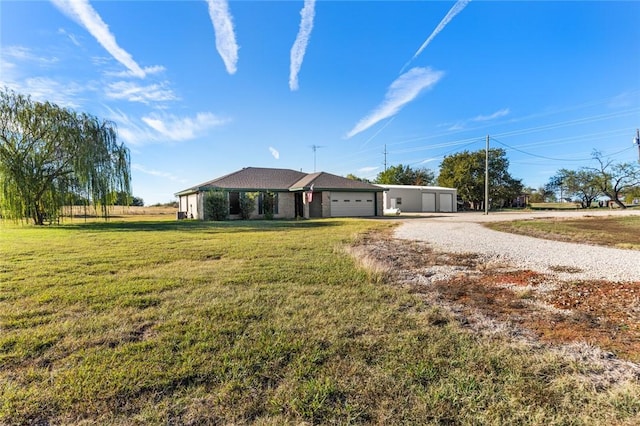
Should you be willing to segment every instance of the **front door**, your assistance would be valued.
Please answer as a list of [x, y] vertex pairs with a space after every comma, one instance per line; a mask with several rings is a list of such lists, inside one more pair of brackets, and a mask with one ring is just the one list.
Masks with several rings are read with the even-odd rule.
[[302, 191], [294, 194], [294, 201], [295, 217], [304, 217], [303, 195]]
[[312, 200], [309, 206], [309, 218], [318, 218], [322, 217], [322, 192], [314, 192], [312, 196]]

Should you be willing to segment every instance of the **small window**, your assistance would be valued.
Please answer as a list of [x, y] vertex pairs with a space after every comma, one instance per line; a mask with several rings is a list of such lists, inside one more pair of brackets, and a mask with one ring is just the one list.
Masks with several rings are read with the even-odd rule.
[[367, 200], [367, 202], [371, 203], [372, 202], [374, 201], [372, 200]]
[[258, 214], [265, 214], [264, 203], [265, 205], [265, 198], [271, 198], [273, 205], [273, 214], [279, 214], [279, 198], [278, 193], [272, 193], [260, 192], [258, 199]]
[[344, 202], [351, 202], [349, 201], [351, 200], [348, 199], [344, 200]]
[[396, 199], [396, 205], [401, 205], [402, 203], [402, 199], [403, 198], [399, 197], [397, 198]]
[[362, 202], [362, 200], [358, 199], [354, 201], [358, 202]]
[[337, 199], [333, 199], [332, 202], [335, 202], [333, 203], [338, 202], [340, 201]]

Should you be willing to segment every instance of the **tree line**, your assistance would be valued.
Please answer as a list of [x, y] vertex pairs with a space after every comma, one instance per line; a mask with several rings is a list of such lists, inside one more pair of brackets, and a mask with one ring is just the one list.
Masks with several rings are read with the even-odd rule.
[[[559, 192], [561, 201], [575, 201], [580, 203], [583, 208], [591, 207], [592, 203], [600, 197], [606, 197], [621, 208], [626, 208], [625, 197], [628, 204], [634, 199], [640, 199], [640, 167], [634, 163], [616, 163], [594, 150], [592, 155], [597, 167], [585, 167], [577, 170], [561, 169], [542, 187], [537, 189], [523, 186], [522, 180], [514, 178], [508, 171], [509, 163], [504, 148], [489, 149], [488, 157], [490, 209], [512, 207], [516, 199], [523, 195], [528, 196], [530, 203], [556, 201]], [[459, 197], [468, 208], [476, 210], [484, 210], [485, 186], [485, 149], [473, 152], [465, 151], [444, 157], [437, 176], [434, 171], [424, 168], [414, 169], [407, 165], [393, 166], [378, 174], [372, 182], [349, 173], [347, 178], [380, 184], [415, 185], [424, 186], [435, 185], [456, 188]]]
[[626, 208], [625, 202], [629, 203], [634, 199], [640, 199], [640, 167], [634, 163], [615, 163], [609, 159], [605, 159], [599, 151], [594, 151], [592, 156], [596, 163], [597, 167], [584, 167], [577, 170], [561, 169], [551, 177], [546, 185], [537, 191], [542, 202], [554, 198], [558, 192], [562, 201], [578, 201], [583, 208], [589, 208], [599, 197], [604, 196], [621, 208]]

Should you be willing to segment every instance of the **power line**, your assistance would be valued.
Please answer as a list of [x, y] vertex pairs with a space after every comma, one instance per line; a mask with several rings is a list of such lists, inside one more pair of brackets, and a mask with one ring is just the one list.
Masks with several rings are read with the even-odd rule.
[[[561, 161], [565, 162], [578, 161], [580, 162], [585, 161], [589, 161], [593, 159], [592, 157], [588, 158], [576, 159], [566, 159], [554, 158], [540, 155], [531, 153], [517, 148], [509, 145], [499, 140], [492, 136], [491, 139], [497, 142], [501, 145], [507, 148], [517, 151], [526, 155], [552, 161]], [[609, 156], [613, 156], [629, 150], [634, 147], [629, 147], [622, 150], [609, 154]]]

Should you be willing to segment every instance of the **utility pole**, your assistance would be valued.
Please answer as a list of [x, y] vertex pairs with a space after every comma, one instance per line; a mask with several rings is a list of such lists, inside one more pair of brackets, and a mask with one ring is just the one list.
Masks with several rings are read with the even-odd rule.
[[387, 155], [388, 153], [386, 147], [386, 143], [384, 146], [384, 171], [388, 170], [387, 169]]
[[488, 215], [489, 209], [489, 135], [487, 135], [486, 139], [485, 162], [485, 192], [484, 199], [485, 215]]
[[634, 138], [634, 142], [638, 147], [638, 154], [639, 156], [638, 161], [640, 164], [640, 129], [637, 129], [636, 131], [636, 135]]
[[314, 174], [316, 171], [316, 152], [318, 148], [322, 148], [324, 146], [319, 146], [314, 144], [314, 145], [311, 146], [313, 152], [314, 160]]

